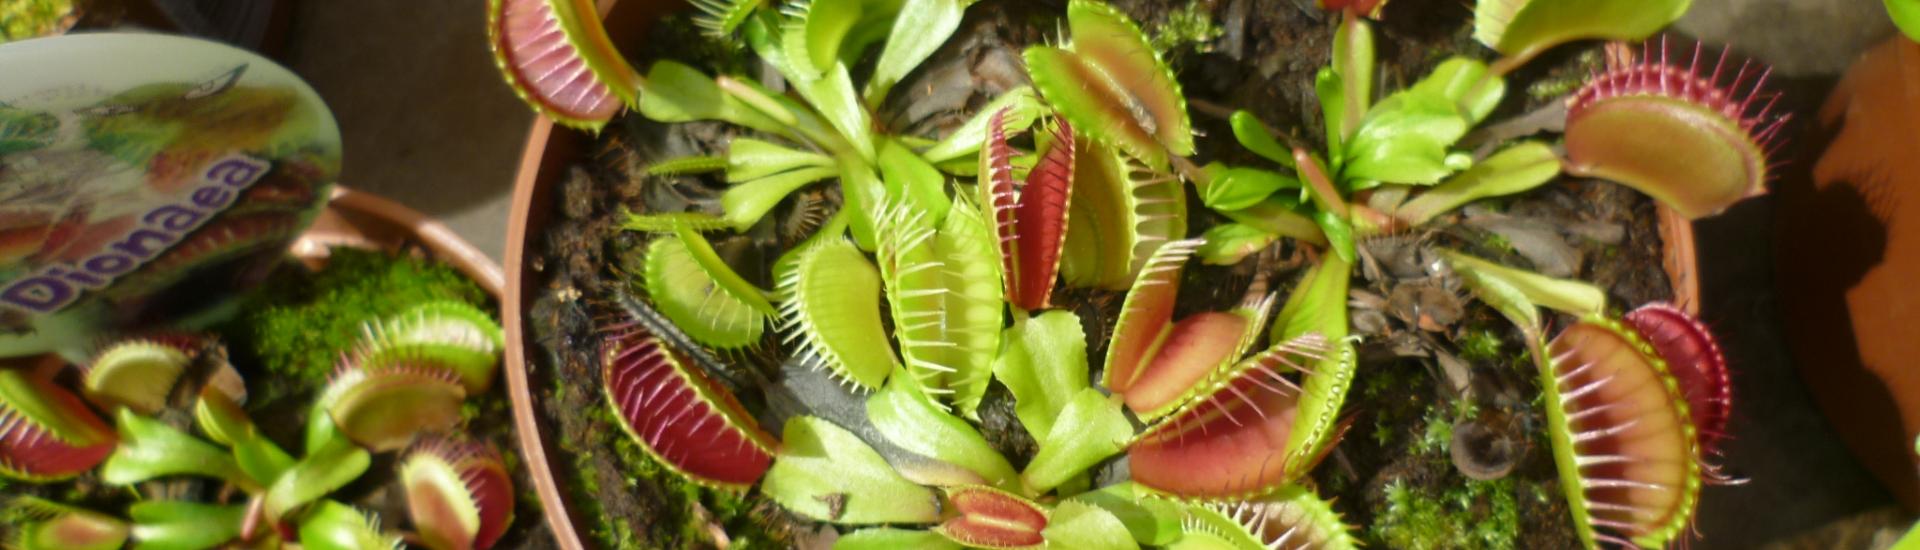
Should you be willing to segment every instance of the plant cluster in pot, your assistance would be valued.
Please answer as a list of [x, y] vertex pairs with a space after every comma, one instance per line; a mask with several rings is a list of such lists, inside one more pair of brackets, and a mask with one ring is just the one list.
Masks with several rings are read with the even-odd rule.
[[[819, 0], [795, 5], [699, 0], [696, 14], [660, 15], [652, 2], [599, 12], [582, 0], [495, 0], [488, 8], [494, 51], [508, 83], [541, 114], [524, 158], [508, 252], [508, 367], [530, 390], [516, 395], [523, 447], [561, 545], [1067, 548], [1340, 546], [1413, 540], [1453, 546], [1662, 546], [1685, 539], [1703, 484], [1728, 481], [1712, 465], [1731, 402], [1729, 372], [1711, 335], [1692, 317], [1690, 222], [1766, 189], [1770, 148], [1784, 118], [1769, 112], [1763, 69], [1712, 48], [1646, 40], [1687, 10], [1687, 1], [1480, 1], [1470, 25], [1476, 46], [1434, 36], [1427, 7], [1327, 0], [1319, 11], [1256, 13], [1245, 3], [1141, 2], [1127, 10], [1088, 0], [1057, 6], [1008, 2]], [[615, 45], [643, 45], [660, 58], [639, 72]]]

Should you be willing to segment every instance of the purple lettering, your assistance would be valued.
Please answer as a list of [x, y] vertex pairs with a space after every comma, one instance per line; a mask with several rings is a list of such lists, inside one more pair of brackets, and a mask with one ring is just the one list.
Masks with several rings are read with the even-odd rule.
[[267, 163], [259, 161], [243, 156], [238, 156], [218, 162], [206, 172], [204, 180], [221, 183], [234, 187], [245, 187], [257, 181], [269, 166]]
[[149, 229], [139, 229], [129, 234], [123, 241], [113, 244], [111, 248], [135, 257], [144, 259], [154, 257], [177, 240], [177, 236]]
[[111, 277], [126, 273], [139, 265], [129, 256], [114, 254], [103, 254], [89, 259], [81, 266], [89, 272]]
[[23, 279], [9, 286], [0, 295], [0, 301], [28, 310], [44, 313], [55, 311], [67, 304], [75, 297], [75, 290], [60, 280], [49, 277], [37, 276]]
[[218, 187], [203, 187], [196, 190], [191, 196], [193, 203], [198, 206], [211, 210], [218, 210], [228, 205], [233, 197], [233, 193]]
[[159, 226], [172, 231], [186, 232], [198, 226], [205, 217], [202, 213], [172, 205], [167, 205], [156, 209], [143, 217], [145, 223]]
[[106, 281], [82, 271], [68, 271], [62, 268], [54, 267], [47, 270], [47, 275], [51, 277], [61, 277], [78, 284], [93, 288], [98, 288], [105, 285]]

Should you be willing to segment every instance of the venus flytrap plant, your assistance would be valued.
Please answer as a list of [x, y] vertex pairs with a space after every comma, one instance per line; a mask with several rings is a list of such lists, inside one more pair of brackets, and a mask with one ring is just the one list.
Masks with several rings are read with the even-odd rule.
[[194, 360], [192, 346], [181, 346], [162, 341], [135, 338], [109, 345], [96, 354], [87, 364], [81, 390], [89, 401], [108, 411], [124, 406], [143, 414], [154, 414], [165, 406], [168, 396], [183, 373]]
[[736, 349], [760, 342], [767, 320], [776, 313], [765, 292], [744, 279], [721, 258], [705, 237], [688, 225], [680, 225], [671, 237], [665, 236], [656, 239], [648, 246], [643, 277], [646, 292], [658, 309], [698, 343], [719, 349]]
[[1619, 40], [1638, 40], [1657, 32], [1683, 15], [1690, 8], [1691, 0], [1654, 0], [1645, 2], [1618, 0], [1549, 1], [1545, 0], [1478, 0], [1475, 6], [1475, 39], [1505, 56], [1498, 64], [1500, 74], [1523, 64], [1548, 49], [1570, 41], [1592, 39]]
[[731, 394], [648, 330], [636, 324], [617, 328], [605, 336], [602, 346], [602, 374], [605, 394], [623, 428], [651, 455], [663, 465], [705, 486], [743, 492], [766, 472], [779, 445], [754, 422]]
[[983, 211], [998, 236], [1006, 300], [1018, 309], [1033, 310], [1049, 307], [1051, 294], [1056, 281], [1068, 227], [1077, 149], [1073, 127], [1061, 118], [1052, 127], [1051, 139], [1043, 140], [1037, 162], [1021, 183], [1016, 184], [1013, 163], [1014, 149], [1008, 144], [1003, 112], [994, 115], [990, 122], [987, 143], [981, 148], [978, 190]]
[[788, 510], [805, 517], [836, 524], [863, 525], [890, 523], [927, 524], [940, 518], [939, 504], [933, 492], [904, 478], [883, 458], [857, 436], [819, 418], [800, 416], [789, 420], [783, 432], [784, 445], [759, 489]]
[[263, 481], [253, 479], [240, 469], [231, 456], [214, 445], [182, 432], [162, 422], [139, 415], [127, 409], [121, 409], [116, 421], [121, 443], [102, 465], [99, 474], [102, 481], [114, 485], [128, 485], [167, 476], [188, 475], [219, 479], [251, 492], [258, 492], [262, 487]]
[[978, 483], [1013, 491], [1023, 491], [1020, 478], [1009, 463], [966, 421], [941, 411], [928, 396], [921, 392], [912, 377], [896, 373], [884, 387], [866, 400], [866, 411], [871, 422], [888, 441], [906, 450], [959, 466], [978, 476]]
[[779, 287], [781, 320], [779, 329], [786, 334], [785, 343], [796, 346], [798, 356], [812, 368], [829, 370], [840, 381], [866, 389], [878, 388], [899, 363], [890, 347], [874, 344], [888, 341], [880, 315], [879, 301], [883, 282], [878, 269], [849, 241], [835, 236], [803, 246], [789, 252], [792, 258], [776, 275]]
[[19, 480], [44, 482], [70, 478], [92, 469], [113, 453], [118, 439], [114, 430], [98, 418], [78, 396], [20, 366], [0, 365], [0, 475]]
[[321, 502], [301, 520], [298, 529], [298, 539], [303, 549], [322, 550], [398, 550], [405, 547], [401, 537], [382, 531], [377, 517], [367, 515], [351, 506], [330, 500]]
[[441, 366], [457, 375], [463, 388], [471, 395], [483, 394], [490, 388], [505, 344], [502, 329], [486, 312], [461, 301], [443, 300], [419, 304], [386, 318], [364, 324], [364, 336], [353, 360], [366, 368], [379, 369], [406, 364], [428, 364]]
[[951, 403], [962, 415], [973, 418], [990, 380], [993, 359], [999, 348], [1004, 304], [994, 235], [979, 210], [961, 194], [946, 209], [952, 211], [942, 219], [904, 200], [888, 209], [879, 219], [878, 260], [904, 365], [923, 392]]
[[435, 550], [467, 549], [484, 550], [493, 546], [505, 532], [512, 520], [515, 497], [510, 476], [496, 452], [484, 445], [449, 439], [432, 439], [417, 445], [405, 458], [399, 468], [401, 484], [405, 488], [410, 518], [424, 545]]
[[[1771, 69], [1760, 69], [1745, 61], [1736, 69], [1729, 65], [1728, 50], [1723, 50], [1710, 71], [1703, 63], [1701, 48], [1698, 44], [1684, 66], [1670, 62], [1664, 37], [1658, 48], [1658, 60], [1653, 58], [1653, 47], [1642, 49], [1639, 63], [1610, 58], [1609, 70], [1596, 76], [1569, 100], [1566, 130], [1567, 172], [1615, 181], [1652, 196], [1689, 219], [1716, 214], [1744, 198], [1763, 194], [1772, 167], [1768, 160], [1787, 117], [1771, 114], [1778, 95], [1762, 91]], [[1632, 138], [1650, 133], [1666, 137], [1656, 144]], [[1730, 71], [1732, 81], [1723, 83]]]
[[128, 508], [128, 515], [131, 520], [131, 538], [139, 548], [214, 548], [241, 538], [242, 527], [248, 512], [247, 507], [238, 505], [224, 506], [183, 501], [149, 500], [135, 503]]
[[34, 497], [19, 496], [6, 503], [4, 513], [8, 523], [12, 523], [11, 534], [4, 542], [4, 547], [22, 550], [113, 550], [121, 548], [129, 538], [130, 528], [125, 522], [107, 515]]

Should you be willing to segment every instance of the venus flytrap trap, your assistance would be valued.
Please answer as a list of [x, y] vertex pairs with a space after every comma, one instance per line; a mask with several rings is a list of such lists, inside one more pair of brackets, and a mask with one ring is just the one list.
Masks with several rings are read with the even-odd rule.
[[123, 547], [130, 534], [130, 527], [119, 519], [95, 512], [33, 497], [23, 496], [14, 498], [5, 504], [4, 514], [7, 522], [13, 524], [12, 533], [4, 543], [6, 547], [27, 550], [113, 550]]
[[0, 366], [0, 475], [19, 480], [41, 482], [68, 479], [92, 469], [113, 453], [118, 439], [114, 431], [88, 408], [80, 397], [18, 365]]
[[655, 336], [637, 325], [617, 329], [606, 336], [602, 346], [604, 390], [623, 428], [650, 454], [667, 467], [703, 485], [742, 492], [765, 474], [779, 444], [757, 426], [731, 394]]
[[400, 482], [405, 489], [410, 518], [424, 545], [435, 550], [492, 547], [505, 532], [512, 520], [515, 496], [509, 474], [496, 453], [483, 445], [449, 439], [432, 439], [417, 445], [407, 456], [399, 467]]

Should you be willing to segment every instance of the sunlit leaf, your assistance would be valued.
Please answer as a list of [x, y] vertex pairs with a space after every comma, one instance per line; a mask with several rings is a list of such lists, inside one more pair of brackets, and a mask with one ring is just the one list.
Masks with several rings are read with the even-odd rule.
[[832, 159], [821, 154], [789, 148], [785, 146], [741, 135], [731, 140], [725, 160], [726, 180], [737, 183], [750, 181], [780, 173], [803, 168], [829, 167], [833, 165]]
[[1066, 310], [1049, 310], [1035, 317], [1016, 320], [1014, 325], [1006, 334], [1007, 339], [993, 368], [995, 375], [1015, 397], [1015, 411], [1023, 426], [1037, 438], [1044, 434], [1050, 434], [1061, 412], [1075, 395], [1089, 386], [1086, 340], [1078, 315]]
[[896, 141], [884, 140], [878, 153], [878, 167], [888, 195], [905, 198], [912, 207], [929, 216], [929, 222], [937, 226], [946, 216], [951, 203], [945, 192], [946, 179], [932, 164]]
[[934, 493], [901, 477], [878, 453], [852, 433], [819, 418], [800, 416], [789, 420], [783, 432], [784, 447], [760, 485], [761, 492], [796, 514], [817, 520], [840, 524], [929, 523], [939, 519], [938, 504]]
[[124, 408], [120, 411], [116, 422], [120, 433], [121, 443], [107, 459], [99, 471], [100, 480], [113, 485], [128, 485], [167, 476], [190, 475], [224, 480], [239, 486], [258, 490], [258, 486], [240, 470], [229, 454], [211, 444], [180, 431], [158, 420], [142, 416]]
[[964, 10], [971, 0], [905, 0], [896, 19], [892, 23], [891, 30], [871, 76], [865, 87], [865, 102], [870, 105], [882, 105], [889, 90], [938, 49], [958, 27]]
[[834, 64], [820, 78], [792, 83], [796, 91], [811, 104], [863, 159], [870, 161], [876, 157], [868, 114], [859, 102], [845, 64]]
[[891, 528], [874, 528], [857, 531], [842, 536], [834, 542], [833, 550], [961, 550], [962, 546], [935, 532], [922, 530], [911, 530]]
[[299, 541], [304, 550], [397, 550], [403, 547], [402, 539], [380, 531], [377, 518], [367, 516], [355, 508], [332, 500], [322, 502], [300, 520], [298, 529]]
[[1508, 147], [1441, 184], [1423, 193], [1401, 207], [1395, 215], [1413, 226], [1418, 226], [1446, 212], [1483, 198], [1515, 194], [1530, 190], [1553, 179], [1560, 171], [1560, 158], [1544, 143], [1529, 141]]
[[1007, 91], [987, 104], [940, 142], [925, 150], [922, 155], [926, 160], [938, 164], [975, 155], [988, 136], [988, 126], [995, 114], [1004, 110], [1002, 130], [1009, 133], [1030, 126], [1044, 110], [1032, 88], [1023, 86]]
[[1237, 141], [1244, 147], [1259, 155], [1289, 168], [1293, 168], [1294, 161], [1290, 149], [1279, 143], [1262, 122], [1250, 112], [1245, 110], [1237, 110], [1231, 115], [1229, 122]]
[[1061, 503], [1053, 509], [1048, 526], [1042, 533], [1050, 545], [1066, 548], [1093, 550], [1133, 550], [1139, 548], [1139, 544], [1130, 536], [1122, 522], [1111, 513], [1102, 508], [1081, 502], [1069, 500]]
[[1323, 256], [1320, 264], [1311, 269], [1294, 290], [1273, 323], [1273, 341], [1284, 341], [1307, 334], [1317, 334], [1334, 343], [1334, 350], [1310, 366], [1297, 405], [1298, 416], [1287, 443], [1289, 469], [1298, 470], [1312, 464], [1335, 442], [1335, 426], [1356, 368], [1353, 345], [1346, 337], [1348, 333], [1348, 309], [1346, 305], [1352, 264], [1340, 258]]
[[184, 501], [148, 500], [134, 503], [127, 512], [133, 521], [132, 537], [139, 549], [169, 549], [214, 548], [240, 536], [247, 509], [241, 505], [223, 506]]
[[1446, 249], [1439, 249], [1455, 273], [1486, 302], [1524, 328], [1541, 326], [1531, 308], [1535, 305], [1551, 308], [1578, 317], [1588, 317], [1603, 314], [1606, 308], [1606, 295], [1600, 288], [1582, 281], [1554, 278], [1515, 268], [1504, 266]]
[[911, 377], [895, 373], [885, 387], [867, 400], [866, 407], [870, 420], [888, 440], [906, 450], [960, 466], [978, 474], [990, 484], [1016, 489], [1018, 477], [1009, 463], [968, 422], [939, 410], [919, 389]]
[[1280, 189], [1298, 188], [1302, 183], [1296, 178], [1271, 171], [1247, 167], [1234, 167], [1215, 163], [1207, 166], [1206, 171], [1209, 178], [1202, 192], [1202, 201], [1214, 210], [1236, 210], [1252, 206]]
[[1123, 482], [1072, 497], [1071, 501], [1087, 503], [1104, 509], [1120, 521], [1132, 538], [1140, 544], [1155, 546], [1166, 546], [1180, 537], [1182, 520], [1185, 514], [1186, 505], [1156, 495], [1132, 482]]
[[1206, 242], [1197, 249], [1196, 253], [1205, 265], [1235, 265], [1252, 254], [1265, 248], [1279, 238], [1278, 234], [1268, 232], [1248, 225], [1237, 223], [1224, 223], [1210, 228], [1203, 236]]
[[1328, 132], [1339, 131], [1343, 137], [1350, 137], [1358, 129], [1361, 119], [1367, 112], [1372, 100], [1375, 56], [1373, 32], [1365, 19], [1347, 15], [1336, 31], [1334, 42], [1331, 66], [1340, 77], [1343, 87], [1341, 110], [1338, 127], [1333, 123], [1334, 119], [1328, 119]]
[[1058, 486], [1103, 460], [1120, 453], [1133, 434], [1133, 428], [1118, 404], [1097, 389], [1088, 387], [1076, 393], [1060, 412], [1049, 432], [1039, 439], [1039, 451], [1031, 460], [1022, 475], [1028, 487], [1043, 492]]
[[309, 454], [275, 481], [267, 490], [263, 509], [269, 521], [277, 521], [293, 511], [327, 495], [360, 477], [370, 465], [371, 457], [366, 451], [343, 439], [332, 439], [322, 448], [309, 450]]
[[836, 169], [828, 167], [815, 167], [790, 171], [734, 185], [722, 194], [721, 203], [727, 218], [736, 230], [744, 230], [754, 225], [788, 195], [809, 184], [837, 175]]
[[1633, 41], [1645, 38], [1680, 18], [1689, 8], [1692, 0], [1477, 0], [1475, 8], [1475, 39], [1516, 61], [1525, 61], [1556, 45], [1575, 40], [1590, 39]]
[[668, 60], [657, 61], [650, 69], [638, 103], [638, 110], [647, 118], [662, 122], [686, 122], [702, 120], [720, 120], [778, 135], [788, 135], [788, 127], [750, 107], [722, 90], [713, 78], [688, 65]]
[[1504, 93], [1506, 84], [1502, 76], [1489, 74], [1489, 68], [1482, 62], [1471, 58], [1455, 56], [1444, 61], [1412, 88], [1419, 94], [1436, 94], [1452, 101], [1460, 113], [1468, 117], [1469, 124], [1479, 123], [1485, 119], [1498, 104]]
[[1912, 0], [1884, 0], [1885, 7], [1898, 28], [1911, 40], [1920, 41], [1920, 1]]

